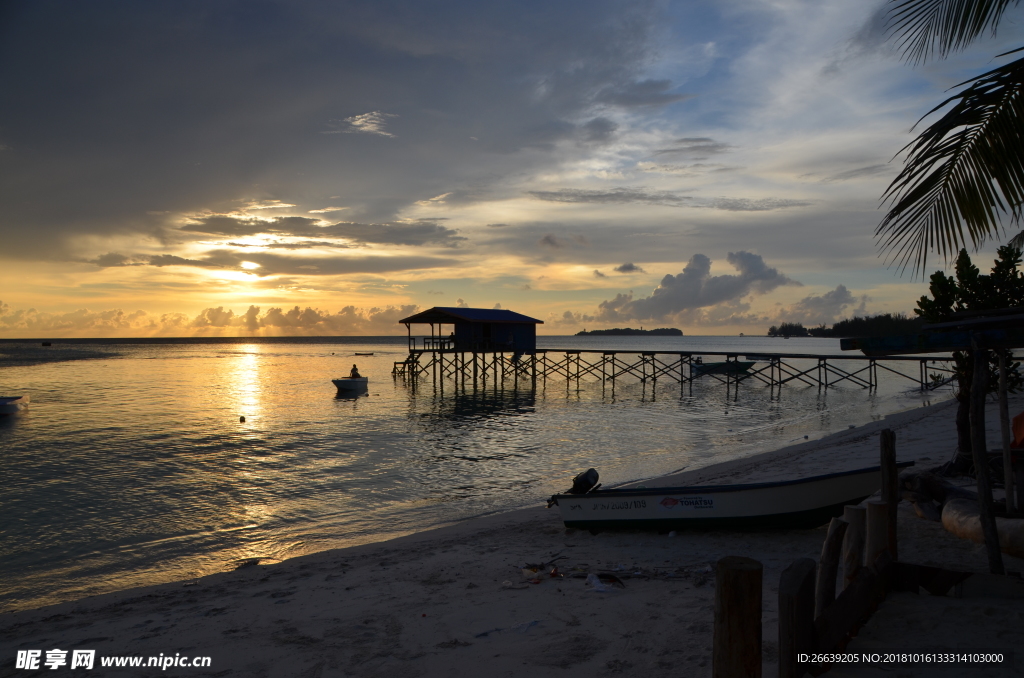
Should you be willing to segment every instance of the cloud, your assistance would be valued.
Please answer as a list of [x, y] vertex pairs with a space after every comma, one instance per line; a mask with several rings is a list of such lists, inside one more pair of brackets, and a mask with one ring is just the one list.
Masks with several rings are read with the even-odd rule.
[[619, 187], [605, 190], [585, 189], [560, 189], [556, 191], [528, 191], [528, 194], [539, 200], [555, 202], [574, 203], [622, 204], [637, 203], [729, 211], [756, 212], [807, 206], [810, 202], [802, 200], [775, 198], [700, 198], [671, 191], [651, 191], [643, 187]]
[[661, 106], [684, 100], [693, 96], [684, 94], [671, 94], [672, 82], [666, 79], [650, 79], [642, 81], [629, 83], [618, 87], [608, 88], [598, 94], [597, 100], [604, 103], [627, 107], [650, 106]]
[[321, 214], [334, 212], [343, 210], [348, 209], [347, 207], [332, 206], [318, 209], [307, 210], [309, 214]]
[[323, 134], [356, 133], [362, 133], [378, 135], [388, 137], [395, 137], [395, 135], [385, 130], [384, 126], [388, 118], [399, 117], [395, 114], [385, 113], [378, 111], [373, 111], [343, 119], [340, 124], [336, 121], [332, 121], [331, 126], [336, 128], [324, 131]]
[[564, 246], [562, 241], [552, 234], [546, 234], [538, 242], [539, 245], [555, 249], [560, 249]]
[[603, 117], [598, 117], [592, 119], [580, 127], [581, 140], [588, 143], [605, 143], [611, 141], [619, 125], [610, 119]]
[[711, 260], [703, 254], [694, 254], [681, 273], [676, 275], [667, 274], [650, 296], [636, 299], [631, 294], [617, 294], [614, 298], [600, 303], [596, 316], [599, 321], [614, 322], [633, 320], [660, 321], [677, 319], [682, 312], [723, 305], [729, 306], [730, 316], [747, 309], [739, 300], [749, 295], [766, 293], [780, 286], [799, 284], [765, 263], [760, 255], [740, 251], [727, 254], [727, 260], [738, 272], [734, 275], [711, 276]]
[[427, 245], [454, 246], [465, 239], [455, 230], [439, 224], [436, 220], [426, 219], [400, 223], [377, 223], [339, 222], [332, 224], [323, 224], [319, 219], [297, 216], [287, 216], [268, 219], [229, 215], [204, 215], [193, 218], [179, 230], [186, 232], [228, 236], [240, 236], [264, 234], [297, 237], [336, 238], [358, 243], [402, 245]]
[[706, 137], [695, 137], [691, 138], [682, 138], [675, 140], [674, 145], [666, 148], [656, 150], [651, 154], [655, 156], [666, 155], [684, 155], [691, 156], [695, 159], [704, 159], [709, 156], [727, 152], [733, 149], [731, 145]]
[[683, 165], [673, 164], [655, 163], [647, 161], [637, 162], [637, 169], [644, 172], [671, 174], [693, 177], [717, 173], [735, 172], [743, 168], [736, 166], [730, 166], [712, 163], [694, 163]]
[[33, 337], [120, 336], [237, 336], [241, 334], [276, 336], [303, 335], [391, 335], [399, 333], [398, 320], [419, 311], [419, 306], [410, 305], [362, 308], [346, 306], [335, 312], [308, 307], [272, 307], [263, 312], [260, 306], [250, 305], [241, 313], [223, 306], [205, 308], [193, 317], [180, 313], [155, 314], [140, 310], [127, 313], [120, 309], [93, 311], [84, 308], [64, 313], [39, 312], [35, 309], [14, 310], [0, 301], [0, 328], [9, 336]]
[[645, 273], [644, 269], [632, 263], [628, 262], [614, 268], [616, 272], [627, 274], [628, 273]]
[[535, 198], [544, 201], [572, 203], [637, 203], [679, 205], [687, 203], [693, 198], [670, 191], [649, 191], [643, 187], [620, 187], [604, 190], [582, 189], [561, 189], [554, 191], [532, 190], [527, 193]]
[[866, 294], [856, 298], [845, 286], [840, 284], [835, 289], [821, 295], [810, 295], [781, 311], [778, 315], [783, 322], [797, 322], [807, 325], [815, 325], [832, 323], [849, 315], [866, 315], [866, 304], [869, 299]]
[[880, 174], [895, 173], [895, 169], [892, 165], [884, 164], [876, 164], [857, 168], [834, 174], [823, 179], [821, 181], [825, 183], [847, 181], [867, 177], [876, 176]]
[[[127, 256], [112, 252], [88, 263], [109, 267], [144, 265], [163, 267], [173, 266], [242, 271], [263, 277], [271, 275], [343, 275], [359, 273], [383, 273], [408, 270], [451, 267], [456, 264], [455, 259], [415, 255], [376, 256], [372, 255], [316, 256], [297, 256], [255, 251], [241, 252], [219, 249], [213, 249], [198, 257], [185, 257], [167, 254], [157, 255], [137, 255]], [[252, 266], [243, 266], [247, 261], [259, 265], [258, 270], [250, 270]]]
[[603, 273], [599, 270], [595, 269], [593, 272], [594, 276], [599, 278], [603, 278], [608, 277]]

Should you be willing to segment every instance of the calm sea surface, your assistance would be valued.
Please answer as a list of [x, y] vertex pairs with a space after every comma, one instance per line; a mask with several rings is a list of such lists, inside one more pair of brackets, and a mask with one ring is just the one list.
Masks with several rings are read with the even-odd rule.
[[[521, 386], [454, 395], [450, 382], [441, 393], [427, 380], [414, 389], [390, 376], [392, 364], [406, 356], [406, 338], [346, 338], [189, 340], [139, 342], [57, 341], [45, 348], [38, 342], [0, 342], [0, 395], [30, 394], [32, 402], [27, 412], [0, 420], [0, 611], [22, 609], [134, 586], [184, 579], [233, 568], [241, 558], [276, 560], [335, 547], [380, 540], [487, 513], [540, 504], [548, 496], [569, 486], [573, 475], [593, 465], [609, 485], [774, 449], [949, 397], [949, 390], [921, 395], [913, 382], [887, 376], [875, 393], [852, 385], [827, 389], [790, 385], [773, 391], [750, 381], [730, 389], [705, 377], [687, 389], [660, 379], [656, 392], [628, 380], [619, 381], [614, 396], [594, 381], [578, 391], [555, 379], [534, 390]], [[839, 354], [838, 340], [723, 337], [541, 337], [540, 348], [763, 352]], [[371, 385], [367, 396], [339, 399], [329, 379], [345, 375], [355, 361]]]

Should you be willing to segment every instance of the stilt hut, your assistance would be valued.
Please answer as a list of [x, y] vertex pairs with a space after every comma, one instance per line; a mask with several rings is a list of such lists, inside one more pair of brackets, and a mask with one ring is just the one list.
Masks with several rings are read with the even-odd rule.
[[[534, 354], [536, 350], [536, 326], [543, 321], [505, 309], [484, 309], [453, 307], [435, 307], [398, 321], [407, 327], [410, 351], [508, 352], [519, 354]], [[415, 337], [411, 330], [413, 324], [430, 324], [430, 336]]]

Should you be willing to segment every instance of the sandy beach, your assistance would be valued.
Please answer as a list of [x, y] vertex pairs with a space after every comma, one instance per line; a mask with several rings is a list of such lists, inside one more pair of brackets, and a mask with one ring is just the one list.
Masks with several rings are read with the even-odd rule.
[[[796, 558], [819, 556], [825, 530], [681, 532], [675, 535], [640, 532], [592, 533], [565, 529], [556, 511], [539, 507], [474, 520], [381, 543], [328, 551], [269, 565], [253, 565], [191, 581], [135, 589], [0, 616], [0, 676], [59, 675], [42, 664], [49, 650], [66, 650], [69, 671], [72, 650], [95, 650], [95, 665], [86, 675], [289, 676], [548, 676], [621, 675], [710, 676], [715, 562], [726, 554], [753, 557], [764, 563], [763, 624], [764, 676], [777, 674], [777, 589], [780, 572]], [[878, 430], [895, 429], [898, 458], [929, 468], [950, 459], [955, 446], [954, 401], [948, 401], [780, 450], [670, 476], [672, 484], [717, 483], [793, 478], [878, 464]], [[1021, 601], [975, 600], [893, 594], [854, 643], [880, 642], [890, 649], [925, 649], [951, 645], [965, 649], [1013, 648], [1024, 644]], [[899, 512], [900, 560], [976, 572], [988, 571], [984, 547], [949, 535], [939, 524], [921, 520], [904, 501]], [[153, 657], [209, 657], [208, 666], [103, 668], [103, 657]], [[559, 555], [562, 577], [529, 583], [520, 568]], [[596, 592], [585, 584], [586, 573], [616, 572], [626, 587]], [[14, 668], [18, 650], [42, 650], [39, 671]], [[995, 407], [989, 406], [989, 446], [1000, 448]], [[903, 666], [898, 676], [946, 675], [928, 667]], [[1007, 570], [1024, 572], [1024, 560], [1003, 555]], [[840, 675], [897, 675], [881, 670]], [[1024, 399], [1011, 402], [1011, 412], [1020, 412]], [[971, 675], [1011, 675], [973, 671]]]

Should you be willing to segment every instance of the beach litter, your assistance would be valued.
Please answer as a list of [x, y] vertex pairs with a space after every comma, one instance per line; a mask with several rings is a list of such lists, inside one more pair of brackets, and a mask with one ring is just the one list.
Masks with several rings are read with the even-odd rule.
[[559, 560], [567, 558], [559, 554], [554, 554], [548, 561], [537, 563], [528, 563], [521, 567], [521, 572], [524, 578], [535, 584], [540, 583], [540, 578], [545, 575], [554, 578], [561, 576], [555, 563]]
[[585, 585], [591, 592], [608, 592], [613, 591], [615, 587], [621, 588], [625, 588], [624, 582], [618, 577], [614, 575], [605, 573], [597, 574], [592, 573], [586, 576]]

